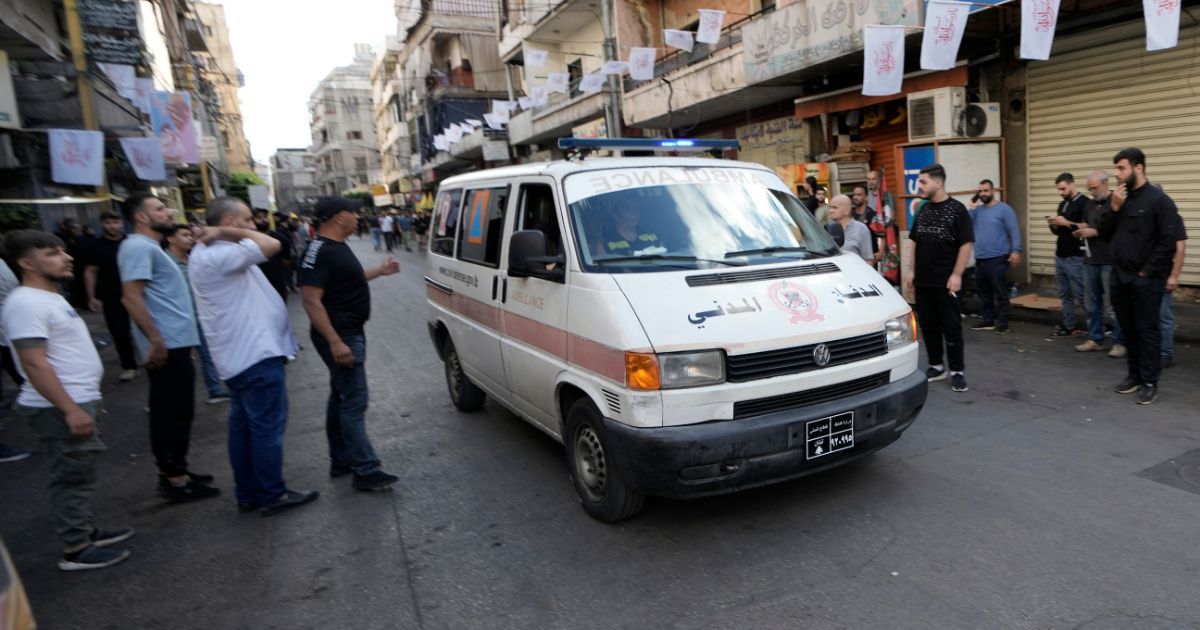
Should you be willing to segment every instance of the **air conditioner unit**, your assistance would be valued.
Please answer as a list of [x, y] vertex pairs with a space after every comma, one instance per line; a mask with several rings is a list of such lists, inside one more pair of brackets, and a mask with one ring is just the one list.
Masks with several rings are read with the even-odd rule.
[[996, 103], [970, 103], [962, 112], [956, 125], [956, 131], [960, 137], [973, 138], [984, 138], [997, 137], [1001, 135], [1000, 105]]
[[956, 130], [956, 122], [962, 111], [967, 105], [965, 87], [949, 87], [909, 94], [907, 98], [909, 133], [909, 142], [937, 140], [960, 137]]

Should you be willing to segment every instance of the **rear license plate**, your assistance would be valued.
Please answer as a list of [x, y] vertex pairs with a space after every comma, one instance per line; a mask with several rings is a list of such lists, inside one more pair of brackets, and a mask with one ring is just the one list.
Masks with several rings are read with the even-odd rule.
[[854, 444], [854, 412], [852, 411], [821, 419], [810, 421], [805, 424], [806, 446], [806, 459], [811, 460], [852, 448]]

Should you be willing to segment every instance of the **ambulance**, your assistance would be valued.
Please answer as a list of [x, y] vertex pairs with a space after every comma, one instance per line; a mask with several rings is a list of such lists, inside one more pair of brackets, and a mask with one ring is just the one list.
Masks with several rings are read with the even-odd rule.
[[927, 397], [926, 377], [918, 369], [917, 329], [912, 309], [890, 285], [856, 255], [846, 255], [772, 170], [757, 164], [710, 158], [668, 156], [596, 158], [583, 155], [594, 149], [676, 152], [726, 149], [737, 141], [563, 139], [559, 146], [579, 153], [572, 159], [491, 169], [450, 177], [440, 184], [431, 218], [426, 275], [429, 333], [444, 367], [450, 399], [459, 411], [478, 411], [489, 397], [564, 445], [570, 478], [587, 514], [603, 522], [616, 522], [639, 513], [647, 497], [687, 498], [730, 492], [807, 475], [859, 459], [894, 442], [914, 422]]

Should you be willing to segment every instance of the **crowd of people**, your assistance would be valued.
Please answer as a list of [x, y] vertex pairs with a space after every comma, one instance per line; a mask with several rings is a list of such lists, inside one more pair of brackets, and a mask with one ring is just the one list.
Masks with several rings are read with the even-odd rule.
[[[399, 272], [399, 263], [389, 256], [380, 266], [365, 270], [344, 241], [357, 230], [359, 214], [354, 202], [340, 197], [322, 198], [315, 206], [316, 233], [303, 221], [280, 219], [272, 230], [267, 213], [253, 211], [239, 199], [224, 197], [212, 200], [205, 214], [206, 225], [177, 223], [174, 213], [156, 196], [138, 193], [123, 201], [123, 218], [109, 213], [102, 218], [103, 233], [90, 251], [69, 253], [71, 246], [59, 236], [35, 230], [14, 230], [4, 237], [8, 264], [0, 263], [0, 329], [5, 335], [0, 355], [15, 358], [10, 367], [20, 389], [14, 408], [40, 440], [50, 473], [49, 495], [56, 531], [64, 547], [58, 568], [71, 572], [109, 567], [130, 557], [119, 545], [134, 535], [132, 527], [100, 528], [94, 524], [91, 504], [98, 482], [96, 460], [106, 448], [97, 423], [102, 404], [103, 366], [89, 329], [62, 291], [82, 275], [86, 280], [87, 307], [103, 312], [121, 361], [120, 381], [133, 381], [143, 366], [148, 380], [148, 435], [157, 470], [157, 495], [174, 504], [220, 497], [213, 475], [194, 470], [189, 463], [195, 380], [193, 353], [199, 352], [203, 371], [211, 370], [210, 403], [228, 402], [228, 456], [232, 466], [237, 510], [270, 516], [313, 502], [319, 493], [289, 488], [283, 476], [283, 438], [288, 416], [286, 366], [301, 350], [291, 330], [286, 303], [293, 286], [299, 289], [311, 326], [311, 340], [331, 375], [326, 421], [331, 477], [352, 476], [352, 488], [366, 491], [387, 488], [399, 478], [384, 471], [367, 433], [366, 323], [370, 316], [370, 280]], [[13, 461], [29, 455], [28, 451], [3, 445], [0, 460]], [[300, 255], [285, 251], [300, 243]]]
[[361, 237], [365, 229], [369, 234], [375, 252], [385, 250], [390, 253], [398, 247], [403, 247], [405, 251], [412, 252], [415, 245], [420, 252], [429, 223], [428, 217], [409, 208], [385, 209], [360, 214], [358, 232]]

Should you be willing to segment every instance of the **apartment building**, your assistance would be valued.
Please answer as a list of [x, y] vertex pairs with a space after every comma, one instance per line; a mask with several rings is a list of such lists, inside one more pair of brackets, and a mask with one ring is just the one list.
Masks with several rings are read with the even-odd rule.
[[352, 64], [335, 68], [319, 83], [310, 96], [309, 106], [312, 141], [311, 150], [315, 163], [317, 188], [322, 195], [338, 195], [357, 189], [364, 189], [370, 184], [382, 179], [373, 111], [372, 92], [370, 74], [375, 55], [369, 44], [355, 44]]

